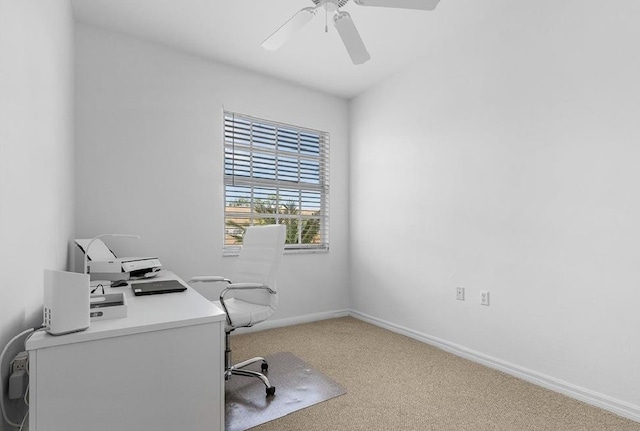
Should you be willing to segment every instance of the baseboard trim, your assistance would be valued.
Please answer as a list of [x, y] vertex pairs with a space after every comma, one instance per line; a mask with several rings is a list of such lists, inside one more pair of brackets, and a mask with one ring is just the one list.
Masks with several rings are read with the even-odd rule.
[[640, 422], [640, 407], [572, 384], [550, 376], [522, 367], [445, 340], [415, 331], [354, 310], [349, 310], [348, 315], [358, 319], [431, 345], [461, 357], [497, 370], [545, 388], [562, 394], [634, 421]]
[[260, 331], [264, 330], [277, 328], [307, 323], [341, 317], [346, 317], [350, 315], [350, 310], [346, 309], [338, 310], [315, 313], [287, 318], [279, 319], [270, 319], [265, 321], [254, 327], [237, 329], [234, 333], [240, 334]]

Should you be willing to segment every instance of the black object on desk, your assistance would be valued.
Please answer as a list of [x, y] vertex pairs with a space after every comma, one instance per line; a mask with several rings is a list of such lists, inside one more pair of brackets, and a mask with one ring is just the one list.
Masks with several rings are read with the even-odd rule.
[[178, 292], [185, 291], [187, 288], [176, 280], [164, 280], [160, 281], [132, 283], [130, 283], [135, 296], [169, 293], [174, 292]]

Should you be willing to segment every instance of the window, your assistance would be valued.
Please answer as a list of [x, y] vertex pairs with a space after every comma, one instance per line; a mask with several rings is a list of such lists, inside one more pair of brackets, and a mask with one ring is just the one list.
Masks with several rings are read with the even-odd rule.
[[286, 250], [311, 251], [327, 251], [329, 246], [328, 211], [329, 177], [329, 133], [253, 118], [232, 112], [224, 112], [224, 174], [225, 196], [225, 234], [224, 255], [236, 255], [241, 247], [243, 233], [248, 225], [282, 224], [287, 225]]

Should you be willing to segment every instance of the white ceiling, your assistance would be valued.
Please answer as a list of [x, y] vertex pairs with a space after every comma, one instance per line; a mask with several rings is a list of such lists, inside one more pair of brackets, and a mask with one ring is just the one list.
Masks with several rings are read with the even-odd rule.
[[266, 51], [261, 46], [262, 41], [300, 9], [314, 4], [309, 0], [72, 0], [75, 16], [78, 21], [152, 41], [231, 65], [276, 77], [325, 92], [347, 98], [355, 96], [382, 79], [396, 72], [428, 51], [427, 45], [437, 43], [444, 31], [450, 31], [451, 13], [446, 13], [453, 0], [442, 0], [434, 12], [384, 8], [363, 7], [350, 2], [341, 9], [350, 13], [372, 57], [369, 62], [358, 66], [353, 65], [339, 36], [330, 20], [328, 33], [324, 32], [325, 18], [321, 13], [278, 51]]

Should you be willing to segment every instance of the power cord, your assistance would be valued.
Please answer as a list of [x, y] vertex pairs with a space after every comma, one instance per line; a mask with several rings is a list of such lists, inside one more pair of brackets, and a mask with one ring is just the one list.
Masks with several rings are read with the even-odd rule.
[[24, 416], [19, 427], [19, 431], [22, 431], [27, 418], [29, 414], [28, 410], [27, 412]]
[[[23, 399], [24, 402], [27, 407], [27, 410], [24, 416], [20, 425], [19, 431], [23, 431], [26, 420], [29, 415], [30, 411], [29, 406], [30, 408], [29, 397], [29, 386], [27, 385]], [[35, 333], [40, 331], [45, 330], [45, 326], [43, 324], [40, 328], [36, 329], [25, 338], [25, 351], [26, 349], [26, 343]], [[26, 368], [26, 372], [28, 379], [30, 375], [30, 363], [27, 357]]]
[[[28, 413], [26, 414], [20, 423], [13, 422], [8, 418], [5, 407], [4, 396], [4, 379], [0, 378], [0, 407], [4, 421], [9, 425], [15, 428], [22, 430]], [[36, 328], [30, 328], [13, 337], [5, 346], [0, 354], [0, 366], [2, 366], [5, 354], [9, 348], [16, 340], [25, 335], [32, 333], [37, 330], [44, 329], [41, 327]]]
[[105, 293], [104, 286], [104, 285], [100, 283], [94, 289], [90, 291], [91, 294], [95, 293], [98, 288], [101, 288], [103, 294]]
[[[23, 399], [26, 406], [28, 407], [30, 406], [29, 401], [29, 385], [27, 385], [27, 386], [24, 397]], [[26, 369], [27, 377], [30, 378], [29, 369], [29, 363], [27, 360], [27, 367]]]

